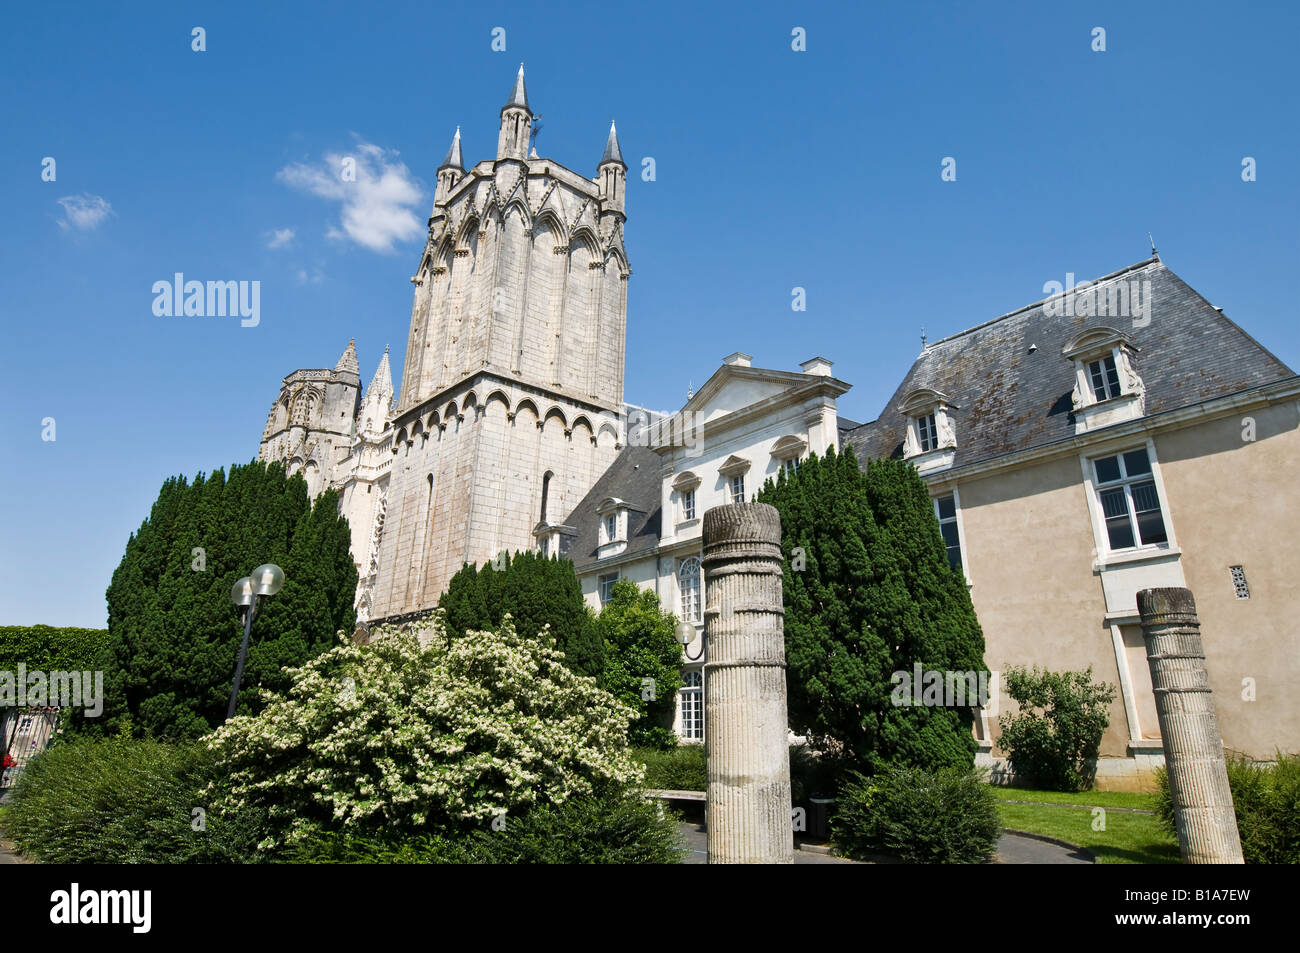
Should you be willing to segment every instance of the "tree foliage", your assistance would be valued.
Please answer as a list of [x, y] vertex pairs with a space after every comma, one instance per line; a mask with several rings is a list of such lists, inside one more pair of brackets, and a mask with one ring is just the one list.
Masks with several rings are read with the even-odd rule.
[[[312, 504], [301, 476], [287, 477], [281, 464], [254, 462], [186, 480], [182, 475], [166, 480], [148, 518], [131, 537], [108, 589], [109, 636], [105, 660], [106, 715], [98, 722], [82, 721], [81, 728], [115, 731], [127, 724], [138, 734], [173, 739], [202, 736], [224, 720], [243, 631], [229, 594], [236, 580], [267, 561], [280, 565], [287, 577], [281, 592], [263, 601], [253, 626], [242, 686], [285, 687], [284, 666], [298, 665], [329, 647], [340, 630], [350, 632], [356, 623], [353, 602], [358, 576], [349, 551], [350, 533], [334, 491], [326, 491]], [[255, 693], [241, 690], [240, 711], [254, 710]]]
[[0, 671], [15, 672], [20, 662], [29, 670], [56, 671], [85, 671], [95, 669], [107, 641], [107, 630], [70, 627], [54, 627], [39, 624], [30, 626], [0, 626]]
[[983, 672], [984, 639], [961, 571], [951, 569], [927, 488], [912, 465], [900, 460], [871, 460], [863, 472], [851, 451], [838, 455], [832, 447], [825, 457], [810, 456], [793, 476], [781, 473], [758, 493], [758, 501], [774, 505], [781, 515], [788, 701], [792, 729], [808, 735], [812, 744], [871, 774], [890, 764], [937, 770], [942, 767], [970, 768], [975, 754], [972, 707], [896, 706], [891, 701], [894, 672], [912, 673], [918, 661], [926, 671]]
[[676, 616], [660, 608], [658, 597], [652, 591], [642, 590], [629, 580], [621, 579], [613, 585], [610, 601], [602, 608], [596, 621], [603, 640], [605, 664], [602, 679], [603, 687], [621, 701], [639, 712], [629, 731], [631, 743], [661, 749], [676, 746], [676, 736], [671, 727], [676, 692], [681, 686], [682, 647], [675, 636]]
[[603, 643], [593, 615], [586, 604], [571, 561], [544, 557], [525, 550], [479, 567], [467, 564], [453, 576], [437, 605], [444, 611], [447, 630], [453, 635], [499, 628], [506, 614], [511, 616], [516, 631], [526, 638], [540, 637], [549, 625], [547, 638], [564, 656], [569, 667], [581, 674], [600, 677], [604, 662]]
[[215, 802], [225, 812], [266, 809], [270, 826], [268, 845], [294, 842], [320, 829], [392, 833], [484, 827], [504, 813], [505, 821], [540, 804], [559, 804], [641, 781], [641, 771], [627, 749], [627, 728], [636, 713], [566, 666], [563, 656], [543, 640], [518, 635], [508, 619], [500, 628], [451, 638], [439, 614], [409, 629], [380, 626], [365, 646], [346, 641], [290, 673], [292, 684], [286, 692], [269, 698], [260, 715], [235, 717], [208, 739], [225, 774]]

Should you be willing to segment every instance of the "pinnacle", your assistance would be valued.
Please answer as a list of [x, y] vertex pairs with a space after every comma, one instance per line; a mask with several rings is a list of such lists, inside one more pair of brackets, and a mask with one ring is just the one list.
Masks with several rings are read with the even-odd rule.
[[604, 151], [600, 163], [602, 165], [608, 162], [616, 162], [625, 166], [621, 153], [616, 132], [615, 123], [611, 120], [611, 125]]
[[510, 98], [505, 107], [520, 107], [531, 112], [528, 101], [525, 87], [524, 76], [524, 65], [521, 63]]
[[347, 373], [359, 377], [359, 367], [353, 339], [349, 343], [340, 357], [334, 368], [335, 372]]
[[461, 146], [460, 128], [458, 124], [451, 146], [440, 168], [447, 168], [449, 167], [464, 170], [462, 155]]

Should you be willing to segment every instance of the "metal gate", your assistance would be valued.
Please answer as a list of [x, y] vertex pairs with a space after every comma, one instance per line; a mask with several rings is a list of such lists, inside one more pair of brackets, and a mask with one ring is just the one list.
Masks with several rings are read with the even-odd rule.
[[4, 757], [0, 759], [6, 765], [0, 778], [0, 788], [7, 788], [14, 783], [29, 760], [46, 749], [57, 729], [60, 711], [59, 707], [30, 707], [32, 708], [3, 709], [3, 718], [0, 722], [0, 739], [3, 743]]

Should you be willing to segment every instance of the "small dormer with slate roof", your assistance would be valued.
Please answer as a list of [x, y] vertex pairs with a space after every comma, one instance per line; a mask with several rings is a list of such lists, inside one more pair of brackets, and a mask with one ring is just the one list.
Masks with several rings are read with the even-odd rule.
[[642, 509], [627, 501], [616, 497], [606, 497], [596, 508], [598, 536], [597, 558], [601, 559], [623, 553], [627, 548], [632, 512], [643, 513]]
[[924, 473], [951, 467], [955, 457], [956, 441], [953, 413], [957, 408], [945, 394], [930, 388], [914, 388], [903, 399], [898, 408], [907, 420], [904, 435], [904, 458], [912, 462], [919, 472]]
[[1134, 366], [1133, 358], [1139, 349], [1130, 343], [1121, 332], [1111, 327], [1093, 326], [1069, 338], [1062, 349], [1062, 356], [1073, 363], [1075, 380], [1072, 395], [1076, 434], [1143, 416], [1145, 409], [1145, 391], [1143, 383]]

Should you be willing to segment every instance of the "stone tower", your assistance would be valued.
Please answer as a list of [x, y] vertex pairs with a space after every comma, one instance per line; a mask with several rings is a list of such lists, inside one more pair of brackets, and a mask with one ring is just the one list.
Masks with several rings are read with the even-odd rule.
[[349, 455], [356, 418], [361, 401], [359, 369], [354, 344], [351, 340], [333, 369], [304, 369], [295, 371], [283, 379], [280, 393], [269, 414], [259, 450], [259, 459], [282, 462], [290, 474], [301, 472], [313, 497], [333, 484], [336, 466]]
[[626, 171], [613, 125], [593, 179], [529, 150], [533, 119], [521, 67], [509, 99], [500, 112], [496, 156], [465, 170], [459, 128], [439, 170], [427, 242], [413, 278], [414, 296], [400, 398], [392, 418], [388, 494], [374, 577], [363, 595], [373, 620], [433, 607], [451, 576], [466, 562], [482, 563], [498, 553], [535, 548], [537, 526], [561, 521], [602, 474], [621, 445], [628, 264], [623, 244]]

